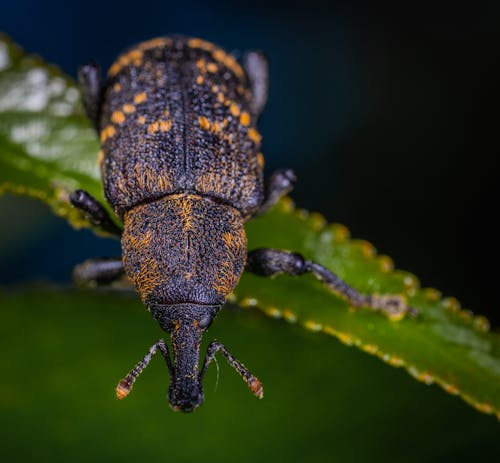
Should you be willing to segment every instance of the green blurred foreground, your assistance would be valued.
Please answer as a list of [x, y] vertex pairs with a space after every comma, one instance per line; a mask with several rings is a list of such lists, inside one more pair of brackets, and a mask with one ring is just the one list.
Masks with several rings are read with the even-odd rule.
[[220, 378], [216, 389], [216, 366], [211, 367], [205, 380], [206, 403], [191, 415], [173, 413], [166, 401], [168, 374], [162, 358], [156, 358], [138, 381], [130, 396], [120, 403], [114, 398], [114, 386], [162, 333], [134, 295], [42, 290], [4, 291], [0, 294], [0, 359], [2, 366], [0, 386], [0, 460], [4, 462], [90, 462], [206, 461], [229, 462], [282, 461], [395, 462], [489, 461], [500, 450], [500, 432], [496, 417], [481, 414], [437, 387], [416, 382], [402, 370], [392, 368], [323, 334], [313, 334], [298, 326], [267, 318], [257, 310], [226, 307], [205, 337], [205, 345], [213, 338], [221, 339], [264, 383], [264, 400], [254, 398], [239, 377], [219, 358]]

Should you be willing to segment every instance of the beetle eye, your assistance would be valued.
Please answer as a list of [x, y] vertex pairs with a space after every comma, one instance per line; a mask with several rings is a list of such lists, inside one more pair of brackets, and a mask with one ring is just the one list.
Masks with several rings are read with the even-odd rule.
[[199, 324], [200, 328], [205, 329], [209, 327], [213, 320], [213, 317], [210, 315], [206, 315], [200, 319]]

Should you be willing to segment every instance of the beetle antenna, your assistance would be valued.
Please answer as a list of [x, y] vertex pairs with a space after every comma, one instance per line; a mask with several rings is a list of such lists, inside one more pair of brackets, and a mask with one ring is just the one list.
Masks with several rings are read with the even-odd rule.
[[219, 351], [224, 355], [231, 366], [237, 371], [248, 386], [253, 394], [259, 398], [263, 398], [263, 388], [259, 379], [250, 373], [250, 372], [245, 366], [229, 353], [225, 346], [219, 342], [214, 340], [208, 346], [205, 359], [204, 364], [199, 376], [202, 380], [211, 361], [215, 359], [215, 354]]
[[126, 397], [130, 392], [137, 378], [148, 365], [152, 358], [156, 353], [159, 348], [166, 361], [170, 373], [172, 376], [172, 368], [170, 356], [167, 345], [163, 339], [161, 339], [151, 347], [148, 352], [142, 360], [138, 362], [134, 368], [119, 382], [116, 388], [116, 397], [120, 400]]

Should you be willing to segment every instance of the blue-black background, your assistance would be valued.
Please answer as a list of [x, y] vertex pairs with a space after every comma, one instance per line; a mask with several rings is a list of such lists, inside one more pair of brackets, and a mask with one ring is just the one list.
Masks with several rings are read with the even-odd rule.
[[[126, 45], [156, 36], [177, 33], [204, 37], [231, 50], [262, 49], [269, 55], [271, 77], [270, 98], [261, 123], [268, 172], [277, 167], [293, 167], [300, 178], [293, 196], [301, 207], [322, 212], [329, 220], [346, 224], [354, 236], [371, 241], [380, 251], [393, 257], [397, 266], [418, 274], [424, 286], [435, 286], [448, 295], [457, 296], [465, 306], [488, 315], [496, 324], [499, 320], [495, 270], [497, 233], [492, 221], [498, 210], [495, 156], [498, 152], [497, 129], [491, 116], [498, 111], [494, 104], [499, 74], [494, 65], [498, 57], [498, 6], [478, 3], [468, 8], [421, 5], [386, 7], [351, 6], [340, 2], [310, 2], [162, 1], [19, 1], [2, 3], [0, 27], [27, 50], [41, 55], [74, 76], [78, 65], [92, 58], [106, 68]], [[5, 284], [36, 279], [67, 281], [73, 264], [90, 256], [119, 253], [118, 243], [100, 239], [85, 231], [75, 232], [40, 206], [26, 200], [2, 199], [0, 205], [2, 215], [0, 281]]]

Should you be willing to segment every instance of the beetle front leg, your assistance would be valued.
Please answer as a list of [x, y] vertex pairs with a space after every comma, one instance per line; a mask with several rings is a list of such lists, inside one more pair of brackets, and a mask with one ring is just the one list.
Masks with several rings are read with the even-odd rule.
[[406, 313], [416, 316], [418, 312], [407, 305], [403, 296], [395, 295], [380, 295], [376, 294], [364, 295], [349, 285], [338, 276], [322, 265], [305, 259], [301, 254], [281, 250], [266, 248], [261, 248], [250, 252], [248, 256], [246, 270], [261, 276], [274, 276], [279, 274], [300, 275], [311, 273], [333, 291], [344, 298], [354, 307], [368, 307], [383, 312], [391, 318], [398, 319]]
[[276, 204], [280, 199], [291, 191], [292, 191], [296, 178], [295, 173], [290, 169], [277, 169], [268, 180], [265, 191], [265, 197], [264, 201], [255, 215], [260, 215], [266, 212]]
[[75, 266], [72, 275], [73, 282], [79, 285], [85, 286], [83, 285], [95, 284], [99, 285], [104, 284], [108, 284], [124, 275], [124, 268], [121, 258], [93, 258], [85, 261]]
[[90, 62], [80, 67], [78, 71], [78, 81], [82, 89], [83, 102], [87, 115], [92, 122], [96, 130], [99, 131], [101, 108], [102, 104], [103, 90], [100, 68], [96, 63]]
[[105, 231], [114, 235], [121, 236], [123, 230], [115, 224], [107, 211], [94, 197], [84, 190], [75, 190], [70, 196], [70, 200], [71, 204], [86, 213], [93, 225], [98, 227]]

